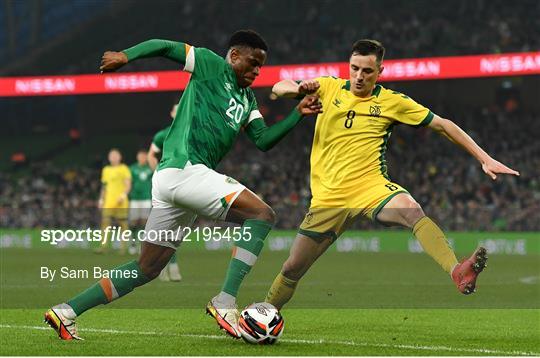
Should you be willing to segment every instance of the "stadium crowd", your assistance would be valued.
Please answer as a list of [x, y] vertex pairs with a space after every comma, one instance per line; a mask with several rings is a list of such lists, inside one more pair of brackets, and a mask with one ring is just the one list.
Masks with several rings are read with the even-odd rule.
[[[266, 39], [270, 48], [268, 64], [342, 61], [348, 56], [351, 44], [359, 38], [379, 38], [387, 48], [387, 58], [400, 58], [526, 51], [540, 49], [540, 17], [530, 15], [540, 12], [540, 1], [523, 0], [521, 6], [502, 0], [482, 0], [434, 3], [426, 0], [405, 3], [397, 0], [320, 2], [276, 0], [231, 5], [227, 2], [188, 0], [177, 2], [157, 0], [150, 7], [144, 2], [127, 0], [122, 2], [92, 3], [65, 3], [56, 15], [51, 11], [37, 12], [31, 2], [15, 2], [14, 11], [29, 15], [34, 12], [37, 17], [32, 28], [23, 28], [22, 37], [31, 37], [34, 42], [12, 41], [17, 26], [10, 28], [0, 40], [8, 50], [0, 56], [1, 75], [26, 75], [84, 73], [95, 72], [104, 49], [121, 49], [149, 38], [163, 38], [189, 42], [196, 46], [204, 46], [222, 54], [229, 35], [239, 27], [239, 21], [231, 22], [230, 18], [245, 19], [240, 27], [255, 27]], [[464, 152], [427, 129], [415, 129], [398, 126], [390, 140], [387, 156], [390, 177], [409, 190], [429, 214], [448, 230], [540, 230], [540, 141], [530, 141], [531, 133], [540, 133], [540, 115], [494, 107], [471, 109], [462, 108], [443, 112], [469, 132], [493, 156], [521, 172], [521, 178], [501, 177], [494, 182], [482, 173], [480, 166]], [[100, 167], [91, 165], [65, 169], [46, 161], [33, 164], [22, 173], [0, 172], [0, 227], [81, 227], [98, 225], [99, 215], [96, 204], [100, 186]], [[314, 121], [307, 119], [282, 142], [268, 153], [257, 152], [243, 135], [218, 169], [242, 182], [272, 205], [278, 216], [277, 228], [295, 229], [299, 224], [309, 204], [309, 157]], [[21, 105], [15, 100], [11, 106], [5, 101], [0, 106], [6, 116], [6, 124], [25, 122], [20, 118], [45, 111], [33, 103], [25, 102], [26, 114], [21, 115]], [[157, 59], [131, 63], [128, 71], [178, 69], [178, 64]], [[266, 102], [259, 96], [261, 112], [269, 119], [284, 117], [284, 105], [274, 102]], [[62, 97], [63, 105], [53, 105], [68, 119], [77, 114], [77, 101], [71, 97]], [[55, 16], [64, 16], [66, 11], [77, 25], [69, 32], [56, 27]], [[357, 227], [373, 227], [367, 220], [361, 220]], [[31, 45], [37, 50], [20, 59]], [[46, 34], [39, 29], [46, 25], [52, 28]], [[0, 17], [9, 17], [9, 12], [0, 12]]]
[[[530, 141], [530, 133], [540, 133], [540, 119], [538, 115], [502, 110], [494, 107], [475, 110], [463, 110], [448, 116], [470, 133], [472, 137], [497, 159], [520, 171], [521, 177], [500, 176], [495, 182], [486, 176], [477, 162], [462, 150], [430, 130], [399, 126], [394, 131], [389, 143], [387, 156], [390, 178], [409, 190], [429, 214], [440, 222], [445, 229], [453, 230], [528, 231], [540, 229], [540, 141]], [[98, 167], [60, 168], [47, 162], [33, 164], [28, 174], [17, 177], [0, 172], [0, 227], [97, 227], [99, 223], [99, 212], [96, 207], [100, 187]], [[267, 153], [260, 152], [242, 135], [232, 151], [225, 158], [218, 170], [239, 180], [259, 195], [274, 208], [278, 217], [277, 228], [295, 229], [302, 220], [310, 201], [309, 178], [309, 158], [314, 122], [313, 118], [308, 118], [290, 133], [285, 140]], [[267, 118], [280, 119], [279, 106], [261, 103], [260, 108]], [[374, 228], [374, 224], [366, 220], [359, 220], [354, 226], [358, 228]]]
[[[119, 50], [151, 38], [161, 38], [187, 42], [195, 46], [208, 47], [223, 56], [228, 37], [240, 27], [253, 27], [265, 37], [270, 48], [267, 64], [308, 63], [327, 61], [342, 61], [348, 54], [352, 43], [360, 38], [373, 38], [382, 40], [387, 48], [387, 58], [402, 58], [530, 51], [540, 48], [540, 18], [531, 14], [540, 13], [540, 2], [533, 0], [521, 0], [519, 6], [504, 0], [480, 0], [456, 2], [434, 2], [426, 0], [407, 2], [392, 0], [368, 1], [346, 0], [338, 2], [327, 1], [315, 2], [305, 0], [293, 1], [282, 0], [233, 3], [228, 2], [188, 0], [177, 2], [162, 0], [153, 1], [151, 8], [145, 2], [128, 0], [120, 2], [77, 2], [64, 9], [71, 21], [46, 21], [52, 16], [46, 11], [36, 10], [32, 2], [16, 2], [16, 11], [37, 18], [33, 27], [21, 26], [22, 36], [34, 41], [7, 41], [20, 35], [12, 32], [16, 27], [6, 29], [6, 36], [0, 36], [0, 42], [8, 50], [0, 54], [0, 73], [4, 75], [27, 75], [79, 73], [95, 73], [102, 54], [105, 50]], [[163, 70], [164, 61], [150, 60], [133, 64], [129, 70]], [[20, 55], [25, 52], [32, 46], [36, 55], [28, 54], [22, 62]], [[58, 50], [70, 48], [69, 52], [58, 58]], [[73, 31], [65, 32], [65, 26], [69, 24]], [[170, 63], [168, 69], [176, 69], [177, 65]], [[244, 20], [231, 22], [231, 17]]]
[[[258, 2], [251, 7], [244, 9], [243, 14], [256, 24], [256, 28], [266, 37], [270, 47], [269, 64], [295, 63], [329, 61], [341, 61], [348, 56], [352, 43], [361, 38], [383, 39], [387, 50], [387, 58], [402, 58], [528, 51], [540, 47], [540, 19], [529, 16], [529, 11], [540, 11], [540, 3], [530, 2], [531, 7], [521, 6], [517, 7], [510, 3], [499, 0], [489, 2], [481, 0], [461, 2], [457, 5], [452, 2], [440, 2], [436, 4], [428, 1], [403, 2], [391, 0], [373, 2], [350, 0], [336, 2], [314, 2], [281, 0], [272, 2]], [[228, 19], [226, 14], [239, 11], [230, 7], [228, 3], [214, 2], [203, 7], [192, 1], [172, 5], [182, 18], [191, 19], [210, 31], [193, 33], [193, 24], [188, 21], [177, 25], [182, 27], [182, 31], [170, 33], [170, 39], [191, 42], [196, 46], [205, 46], [219, 53], [231, 33], [237, 29], [214, 19]], [[145, 29], [139, 29], [128, 36], [134, 44], [146, 38]], [[112, 48], [124, 48], [127, 38], [121, 36]], [[156, 7], [153, 11], [170, 11], [170, 3]], [[160, 17], [152, 17], [157, 29], [161, 23]], [[205, 17], [206, 24], [198, 23]], [[216, 16], [208, 16], [209, 11]], [[277, 25], [281, 31], [275, 31]], [[334, 19], [340, 19], [339, 24]]]

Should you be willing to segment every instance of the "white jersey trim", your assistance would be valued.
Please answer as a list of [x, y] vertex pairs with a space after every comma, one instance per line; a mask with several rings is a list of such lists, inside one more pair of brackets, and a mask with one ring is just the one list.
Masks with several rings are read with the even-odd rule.
[[191, 46], [193, 47], [190, 47], [188, 52], [186, 55], [186, 60], [185, 65], [183, 70], [188, 72], [193, 73], [195, 65], [195, 47]]
[[255, 119], [262, 118], [263, 118], [259, 110], [252, 110], [250, 114], [247, 123], [248, 124]]

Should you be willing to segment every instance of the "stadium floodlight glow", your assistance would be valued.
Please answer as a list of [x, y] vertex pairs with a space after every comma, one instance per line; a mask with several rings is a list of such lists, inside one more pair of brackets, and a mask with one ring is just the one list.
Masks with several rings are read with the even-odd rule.
[[[62, 76], [18, 77], [5, 77], [0, 79], [0, 97], [58, 95], [105, 94], [140, 92], [175, 91], [183, 90], [189, 81], [189, 74], [179, 71], [159, 71], [153, 72], [93, 74]], [[385, 69], [379, 81], [397, 81], [466, 78], [527, 75], [540, 75], [540, 51], [537, 52], [477, 55], [386, 60], [384, 62]], [[284, 79], [302, 80], [321, 76], [348, 77], [348, 62], [337, 62], [335, 63], [301, 64], [262, 67], [260, 76], [254, 82], [253, 87], [269, 87]]]

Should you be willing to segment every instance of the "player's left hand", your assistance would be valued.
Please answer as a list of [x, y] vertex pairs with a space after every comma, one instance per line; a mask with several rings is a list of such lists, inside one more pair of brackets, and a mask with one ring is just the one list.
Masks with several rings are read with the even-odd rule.
[[304, 116], [322, 113], [322, 104], [319, 100], [319, 96], [311, 96], [311, 95], [303, 98], [297, 106], [296, 108], [300, 114]]
[[114, 71], [118, 69], [128, 63], [128, 59], [125, 53], [122, 52], [106, 51], [102, 57], [100, 69], [101, 73], [106, 72]]
[[497, 178], [497, 174], [508, 174], [518, 176], [521, 174], [519, 172], [510, 168], [498, 161], [490, 157], [489, 159], [482, 163], [482, 168], [484, 172], [494, 180]]

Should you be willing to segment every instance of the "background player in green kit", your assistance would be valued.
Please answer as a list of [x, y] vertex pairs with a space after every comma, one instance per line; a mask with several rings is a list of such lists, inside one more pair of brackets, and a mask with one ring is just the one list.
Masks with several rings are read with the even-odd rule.
[[[139, 230], [143, 228], [148, 217], [151, 206], [151, 183], [153, 171], [148, 164], [147, 159], [147, 152], [143, 150], [138, 150], [136, 158], [136, 162], [129, 166], [132, 179], [132, 184], [129, 196], [129, 200], [130, 204], [129, 209], [129, 224], [131, 229], [134, 234], [133, 236], [136, 237]], [[134, 239], [129, 248], [129, 253], [133, 255], [137, 253], [138, 243]]]
[[[156, 169], [160, 159], [163, 148], [163, 143], [171, 126], [166, 127], [155, 134], [147, 154], [148, 160], [148, 164], [153, 171]], [[168, 264], [164, 267], [159, 276], [159, 279], [163, 281], [181, 281], [182, 277], [180, 271], [177, 261], [177, 255], [173, 254]], [[172, 119], [174, 120], [178, 108], [178, 104], [175, 104], [172, 108], [170, 114]]]
[[[171, 125], [169, 125], [156, 133], [153, 138], [150, 147], [148, 151], [148, 163], [152, 170], [155, 170], [160, 161], [163, 149], [163, 144], [168, 133], [170, 129]], [[176, 104], [171, 108], [170, 115], [173, 121], [178, 111], [178, 104]]]
[[[104, 279], [66, 302], [53, 307], [45, 313], [45, 319], [57, 332], [62, 339], [78, 339], [75, 322], [76, 317], [92, 307], [107, 303], [128, 293], [158, 276], [182, 241], [182, 227], [190, 226], [198, 215], [217, 220], [224, 220], [241, 224], [241, 239], [235, 242], [235, 249], [220, 293], [209, 301], [206, 309], [216, 320], [220, 327], [233, 337], [239, 338], [236, 298], [241, 283], [256, 261], [275, 220], [275, 212], [257, 196], [234, 179], [218, 173], [214, 169], [226, 153], [230, 150], [242, 128], [257, 148], [263, 151], [269, 150], [291, 130], [304, 116], [321, 112], [321, 107], [316, 97], [308, 96], [282, 121], [267, 127], [258, 109], [254, 94], [249, 87], [258, 75], [266, 60], [267, 45], [257, 33], [244, 29], [232, 35], [225, 59], [205, 48], [196, 48], [184, 43], [161, 40], [149, 40], [121, 52], [105, 52], [102, 61], [101, 71], [113, 71], [132, 61], [142, 58], [159, 56], [168, 58], [182, 64], [184, 70], [191, 73], [191, 79], [180, 100], [178, 112], [164, 141], [162, 158], [152, 181], [152, 209], [145, 228], [146, 236], [139, 259], [120, 266], [115, 270], [135, 272], [131, 277]], [[148, 232], [159, 233], [152, 238]], [[180, 234], [166, 234], [172, 231]]]

